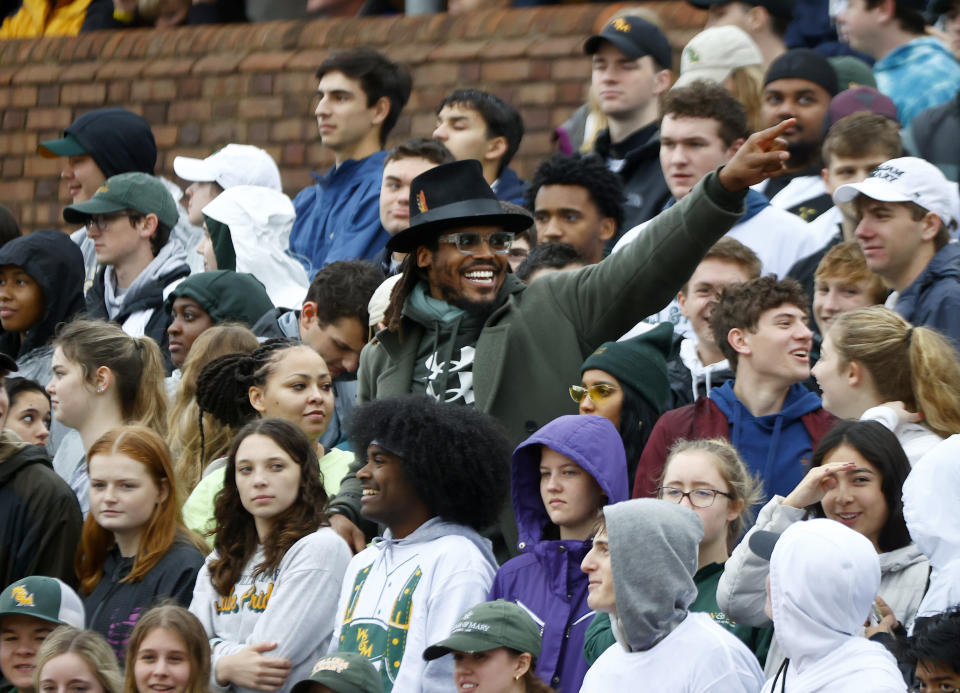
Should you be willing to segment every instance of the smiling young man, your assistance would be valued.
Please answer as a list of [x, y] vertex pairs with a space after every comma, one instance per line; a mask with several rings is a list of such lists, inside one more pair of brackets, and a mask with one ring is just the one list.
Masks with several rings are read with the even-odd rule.
[[812, 344], [812, 332], [807, 326], [807, 298], [794, 280], [778, 280], [768, 276], [724, 288], [710, 318], [714, 339], [735, 374], [735, 378], [689, 405], [667, 412], [657, 421], [641, 457], [634, 484], [633, 497], [653, 497], [671, 444], [679, 439], [726, 438], [735, 446], [751, 472], [761, 479], [766, 498], [788, 494], [804, 476], [813, 449], [836, 420], [822, 408], [820, 398], [801, 385], [810, 375], [809, 356]]
[[319, 67], [316, 75], [319, 80], [315, 112], [321, 143], [335, 155], [335, 164], [322, 178], [315, 176], [317, 183], [301, 191], [294, 200], [297, 217], [290, 235], [290, 248], [312, 273], [335, 260], [373, 259], [389, 237], [380, 223], [378, 201], [386, 153], [382, 149], [410, 95], [412, 82], [406, 68], [369, 49], [355, 49], [330, 56]]
[[859, 220], [855, 233], [871, 271], [881, 276], [895, 290], [886, 303], [911, 323], [935, 328], [952, 339], [955, 345], [960, 345], [960, 246], [950, 242], [949, 229], [955, 227], [956, 184], [948, 181], [937, 167], [919, 158], [903, 157], [887, 161], [876, 169], [863, 182], [840, 186], [833, 195], [838, 204], [853, 203]]
[[[672, 89], [663, 101], [663, 117], [660, 127], [660, 163], [672, 197], [668, 205], [685, 197], [706, 174], [727, 163], [747, 138], [749, 131], [744, 107], [723, 87], [715, 82], [697, 81], [688, 86]], [[807, 233], [807, 225], [794, 215], [771, 204], [763, 194], [751, 189], [746, 197], [746, 213], [728, 233], [726, 237], [738, 240], [756, 253], [763, 265], [763, 272], [784, 276], [794, 262], [816, 248], [818, 241]], [[624, 233], [614, 248], [615, 253], [643, 232], [646, 223]], [[668, 316], [660, 315], [656, 322], [667, 320]]]
[[81, 599], [68, 585], [56, 578], [34, 575], [17, 581], [7, 586], [0, 595], [0, 673], [4, 681], [13, 686], [7, 693], [36, 693], [34, 682], [36, 656], [47, 636], [59, 626], [66, 625], [83, 630], [85, 623], [85, 612]]
[[517, 109], [507, 102], [493, 94], [473, 89], [460, 89], [447, 96], [437, 109], [437, 125], [431, 136], [442, 142], [457, 160], [474, 159], [480, 161], [485, 179], [499, 199], [516, 204], [523, 204], [526, 185], [508, 165], [519, 148], [524, 132], [523, 121]]
[[[392, 236], [408, 228], [410, 221], [409, 192], [411, 181], [420, 174], [438, 165], [455, 161], [454, 155], [439, 140], [427, 138], [412, 138], [396, 146], [388, 153], [384, 165], [379, 200], [380, 220], [383, 227]], [[398, 273], [405, 253], [392, 253], [384, 248], [374, 261], [387, 277]]]
[[330, 651], [363, 653], [379, 671], [384, 693], [423, 693], [450, 690], [453, 673], [452, 657], [425, 662], [421, 656], [426, 646], [444, 639], [465, 609], [485, 601], [497, 567], [489, 541], [477, 533], [493, 522], [508, 493], [509, 444], [493, 420], [467, 407], [448, 407], [422, 395], [381, 399], [358, 408], [351, 422], [351, 441], [363, 465], [356, 474], [362, 486], [362, 515], [386, 528], [382, 536], [352, 559], [345, 572], [337, 609], [338, 618]]
[[66, 207], [63, 212], [64, 219], [70, 223], [86, 225], [88, 237], [93, 240], [97, 262], [101, 267], [86, 295], [87, 310], [90, 317], [117, 322], [131, 337], [150, 336], [166, 353], [168, 341], [167, 329], [172, 318], [163, 308], [165, 299], [178, 283], [190, 273], [183, 248], [178, 242], [170, 242], [170, 232], [179, 219], [176, 204], [161, 180], [144, 173], [125, 173], [109, 178], [89, 200]]
[[527, 193], [527, 206], [532, 211], [537, 230], [537, 238], [540, 243], [566, 243], [574, 248], [587, 265], [603, 260], [605, 244], [617, 235], [623, 213], [623, 186], [619, 177], [596, 155], [575, 155], [568, 157], [561, 154], [556, 154], [538, 167]]
[[604, 651], [587, 672], [580, 693], [599, 693], [634, 690], [639, 680], [648, 690], [708, 693], [755, 693], [763, 684], [763, 673], [754, 655], [735, 635], [714, 621], [710, 614], [688, 611], [698, 592], [693, 578], [698, 568], [698, 547], [704, 532], [702, 522], [695, 512], [681, 504], [655, 499], [639, 499], [605, 506], [600, 527], [593, 539], [593, 546], [580, 565], [589, 578], [587, 604], [596, 611], [610, 614], [617, 643]]
[[783, 134], [791, 155], [785, 175], [755, 187], [764, 193], [774, 206], [790, 211], [809, 223], [832, 205], [821, 178], [820, 148], [824, 135], [824, 121], [831, 99], [840, 91], [836, 72], [826, 58], [809, 49], [793, 49], [778, 57], [770, 66], [764, 78], [761, 113], [762, 119], [767, 127], [794, 117], [798, 123]]
[[[782, 169], [783, 152], [775, 134], [790, 123], [753, 135], [720, 172], [708, 174], [690, 195], [651, 223], [646, 233], [622, 252], [576, 272], [555, 273], [526, 286], [506, 269], [512, 233], [530, 224], [527, 215], [502, 212], [476, 161], [460, 161], [430, 169], [411, 182], [411, 227], [392, 238], [387, 248], [410, 253], [385, 315], [386, 329], [363, 351], [359, 372], [360, 402], [411, 392], [427, 393], [444, 402], [472, 405], [500, 421], [514, 445], [551, 419], [574, 412], [574, 405], [542, 384], [578, 382], [582, 361], [604, 342], [617, 339], [641, 318], [666, 304], [693, 271], [700, 257], [739, 218], [746, 186]], [[347, 476], [331, 506], [334, 524], [354, 546], [363, 546], [363, 538], [351, 521], [359, 518], [359, 492], [356, 480]], [[507, 548], [515, 543], [508, 534]], [[513, 534], [506, 522], [501, 528]]]
[[591, 36], [584, 44], [584, 52], [592, 58], [591, 91], [608, 123], [608, 128], [597, 135], [594, 150], [623, 181], [626, 199], [622, 229], [628, 229], [651, 218], [661, 211], [669, 196], [658, 159], [658, 98], [669, 89], [671, 81], [671, 48], [667, 39], [657, 26], [639, 17], [627, 16], [612, 19], [598, 35]]

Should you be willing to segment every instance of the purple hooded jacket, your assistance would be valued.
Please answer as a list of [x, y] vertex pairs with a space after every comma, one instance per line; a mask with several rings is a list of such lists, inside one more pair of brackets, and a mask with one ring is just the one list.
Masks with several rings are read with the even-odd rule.
[[580, 570], [580, 564], [591, 545], [590, 541], [543, 539], [545, 532], [552, 527], [540, 494], [540, 446], [544, 445], [568, 457], [593, 476], [606, 496], [608, 505], [629, 498], [626, 457], [621, 437], [611, 422], [600, 416], [571, 415], [558, 418], [547, 424], [515, 449], [512, 459], [513, 505], [519, 533], [518, 548], [522, 554], [505, 563], [495, 576], [489, 598], [513, 601], [526, 609], [543, 630], [543, 647], [535, 669], [538, 677], [563, 693], [577, 693], [588, 667], [583, 654], [584, 635], [594, 613], [587, 605], [587, 576]]

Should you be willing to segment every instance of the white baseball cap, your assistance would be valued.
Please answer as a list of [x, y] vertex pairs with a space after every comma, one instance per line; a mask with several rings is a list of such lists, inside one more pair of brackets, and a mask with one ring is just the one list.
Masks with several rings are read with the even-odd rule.
[[753, 65], [763, 66], [763, 57], [757, 45], [745, 31], [735, 26], [719, 26], [706, 29], [692, 38], [683, 49], [681, 56], [681, 73], [673, 87], [686, 86], [697, 80], [703, 80], [721, 83], [737, 68]]
[[913, 157], [902, 157], [887, 161], [879, 166], [863, 182], [842, 185], [832, 194], [835, 204], [849, 203], [861, 194], [871, 199], [883, 202], [912, 202], [923, 208], [938, 215], [948, 228], [953, 222], [957, 184], [949, 181], [938, 167], [921, 158]]
[[175, 173], [184, 180], [196, 182], [217, 182], [224, 190], [240, 185], [249, 185], [269, 188], [282, 192], [280, 173], [274, 159], [264, 150], [256, 146], [230, 143], [204, 160], [179, 156], [174, 159], [173, 166]]

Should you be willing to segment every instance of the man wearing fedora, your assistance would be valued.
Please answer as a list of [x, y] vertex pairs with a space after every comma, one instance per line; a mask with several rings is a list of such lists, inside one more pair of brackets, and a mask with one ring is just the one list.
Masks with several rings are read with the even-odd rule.
[[[390, 238], [388, 249], [409, 253], [385, 315], [386, 328], [362, 351], [358, 375], [360, 402], [412, 392], [427, 393], [447, 403], [474, 406], [498, 419], [515, 445], [558, 416], [575, 413], [571, 400], [563, 397], [569, 384], [578, 381], [581, 362], [603, 342], [617, 339], [641, 318], [665, 306], [691, 274], [704, 254], [742, 215], [747, 187], [783, 170], [786, 143], [777, 136], [796, 121], [790, 120], [751, 136], [726, 166], [705, 176], [689, 195], [656, 218], [637, 241], [601, 262], [575, 272], [556, 273], [526, 286], [506, 269], [513, 232], [530, 223], [526, 216], [502, 212], [476, 161], [452, 162], [427, 171], [411, 181], [409, 228]], [[364, 545], [360, 531], [350, 521], [358, 521], [361, 490], [349, 474], [331, 505], [334, 525], [355, 548]]]

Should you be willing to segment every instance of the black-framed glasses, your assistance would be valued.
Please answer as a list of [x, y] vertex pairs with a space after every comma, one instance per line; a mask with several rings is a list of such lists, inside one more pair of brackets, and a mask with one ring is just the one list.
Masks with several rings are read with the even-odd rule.
[[714, 489], [702, 488], [695, 489], [686, 492], [679, 488], [666, 486], [662, 486], [657, 489], [659, 498], [680, 504], [685, 496], [688, 498], [692, 506], [699, 508], [707, 508], [712, 506], [718, 494], [728, 498], [732, 498], [731, 494]]
[[102, 232], [105, 231], [107, 226], [116, 219], [122, 218], [137, 219], [143, 216], [135, 212], [123, 211], [106, 214], [96, 214], [90, 216], [88, 225], [97, 229]]
[[478, 232], [464, 231], [444, 235], [437, 238], [441, 242], [455, 244], [460, 253], [473, 254], [480, 250], [484, 242], [493, 254], [507, 255], [514, 239], [514, 233], [502, 231], [494, 232], [485, 237]]
[[595, 402], [599, 402], [609, 397], [619, 389], [612, 385], [604, 383], [601, 383], [588, 387], [573, 385], [569, 387], [569, 393], [574, 402], [580, 404], [586, 395]]

